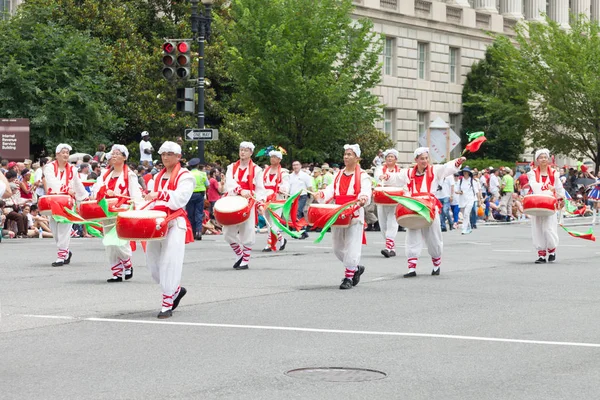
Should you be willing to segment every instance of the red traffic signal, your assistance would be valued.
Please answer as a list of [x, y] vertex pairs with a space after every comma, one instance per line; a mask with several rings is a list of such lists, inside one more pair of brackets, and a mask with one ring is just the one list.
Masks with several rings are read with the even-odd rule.
[[176, 73], [179, 78], [186, 79], [190, 77], [191, 73], [191, 47], [189, 42], [179, 42], [177, 45], [177, 63], [178, 67]]
[[169, 80], [173, 79], [176, 75], [176, 69], [175, 71], [176, 63], [176, 59], [173, 54], [176, 48], [175, 44], [172, 42], [165, 42], [162, 46], [163, 53], [163, 57], [162, 59], [163, 63], [162, 74], [165, 79]]
[[190, 44], [187, 42], [181, 42], [177, 44], [177, 49], [179, 53], [187, 53], [191, 51]]
[[165, 42], [162, 47], [164, 52], [168, 54], [172, 54], [175, 49], [175, 45], [171, 42]]

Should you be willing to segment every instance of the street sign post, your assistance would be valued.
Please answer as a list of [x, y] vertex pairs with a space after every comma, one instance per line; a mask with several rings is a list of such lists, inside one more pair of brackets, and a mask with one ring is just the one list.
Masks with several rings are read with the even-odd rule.
[[197, 128], [193, 129], [185, 129], [185, 139], [189, 141], [197, 140], [201, 141], [205, 141], [218, 140], [218, 129], [202, 128], [204, 129]]

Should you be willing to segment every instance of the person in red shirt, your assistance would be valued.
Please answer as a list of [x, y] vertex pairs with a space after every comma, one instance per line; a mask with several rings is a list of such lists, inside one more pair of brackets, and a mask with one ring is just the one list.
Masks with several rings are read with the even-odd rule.
[[[283, 155], [280, 151], [273, 150], [269, 152], [270, 160], [270, 165], [266, 167], [263, 176], [264, 187], [267, 191], [267, 202], [279, 200], [283, 201], [289, 193], [290, 189], [289, 180], [289, 173], [281, 168], [281, 162]], [[265, 218], [267, 222], [271, 227], [270, 231], [268, 235], [267, 246], [261, 251], [270, 252], [275, 250], [284, 251], [287, 241], [283, 236], [281, 230], [274, 228], [270, 216], [266, 214]], [[281, 209], [276, 212], [281, 216]]]
[[[135, 172], [129, 169], [126, 163], [129, 153], [125, 145], [113, 144], [110, 154], [111, 167], [98, 177], [97, 181], [92, 188], [93, 198], [102, 190], [105, 194], [105, 198], [115, 198], [120, 199], [122, 195], [128, 197], [133, 201], [142, 202], [142, 196], [141, 189]], [[132, 254], [130, 243], [126, 242], [121, 245], [109, 245], [105, 246], [106, 253], [111, 270], [111, 277], [106, 281], [110, 283], [119, 282], [133, 278], [133, 269], [131, 259]], [[107, 235], [111, 230], [115, 228], [116, 219], [113, 218], [103, 221], [103, 235]]]
[[530, 190], [529, 181], [528, 177], [526, 173], [521, 173], [517, 180], [518, 189], [521, 196], [524, 196], [528, 194]]
[[221, 190], [221, 186], [218, 180], [216, 179], [220, 177], [220, 172], [217, 168], [210, 170], [209, 177], [209, 186], [207, 189], [207, 199], [210, 205], [209, 212], [210, 219], [214, 219], [213, 209], [216, 201], [220, 199], [222, 195]]
[[332, 226], [333, 250], [338, 260], [342, 262], [345, 269], [345, 275], [339, 289], [350, 289], [359, 284], [360, 278], [366, 267], [359, 265], [364, 231], [364, 206], [370, 202], [372, 191], [372, 185], [370, 177], [359, 165], [361, 151], [358, 144], [345, 144], [344, 149], [344, 160], [345, 168], [336, 173], [333, 184], [318, 192], [317, 198], [322, 202], [326, 203], [332, 200], [339, 206], [355, 200], [357, 208], [352, 216], [352, 223], [348, 228]]
[[[415, 167], [401, 170], [402, 180], [406, 182], [411, 195], [428, 193], [432, 196], [436, 189], [446, 177], [454, 174], [459, 171], [461, 164], [466, 160], [464, 156], [441, 165], [430, 165], [429, 148], [421, 147], [416, 149], [414, 153], [415, 161]], [[432, 224], [428, 227], [420, 229], [407, 229], [405, 250], [408, 261], [408, 273], [402, 275], [406, 278], [416, 277], [416, 267], [424, 242], [426, 243], [428, 252], [432, 259], [433, 267], [431, 275], [439, 275], [440, 273], [443, 244], [439, 214], [439, 206], [436, 206], [435, 217]], [[463, 218], [469, 219], [468, 215]]]
[[[263, 181], [263, 170], [259, 166], [252, 162], [251, 157], [255, 147], [251, 142], [241, 142], [239, 149], [239, 160], [229, 165], [226, 172], [225, 189], [228, 196], [241, 196], [247, 199], [254, 199], [257, 203], [258, 212], [262, 212], [263, 204], [266, 198], [266, 192]], [[235, 225], [223, 226], [223, 232], [225, 241], [229, 243], [237, 258], [232, 268], [239, 270], [244, 270], [249, 268], [249, 263], [252, 247], [255, 243], [256, 237], [255, 224], [256, 226], [256, 215], [255, 206], [250, 209], [250, 216], [245, 222]]]

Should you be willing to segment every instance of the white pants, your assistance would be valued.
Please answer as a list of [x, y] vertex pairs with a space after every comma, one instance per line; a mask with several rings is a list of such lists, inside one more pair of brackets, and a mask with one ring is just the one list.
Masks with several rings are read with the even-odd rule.
[[437, 258], [441, 257], [443, 249], [443, 242], [439, 214], [436, 213], [435, 217], [431, 226], [425, 228], [414, 230], [416, 229], [407, 229], [406, 239], [405, 243], [406, 247], [405, 251], [407, 258], [419, 258], [423, 245], [423, 240], [426, 243], [429, 255], [433, 258]]
[[165, 240], [148, 241], [146, 252], [146, 263], [155, 282], [160, 284], [162, 289], [163, 295], [173, 296], [181, 283], [182, 269], [185, 251], [185, 244], [186, 230], [180, 227], [186, 225], [184, 217], [179, 217], [175, 220], [169, 222], [169, 228]]
[[463, 212], [462, 229], [462, 233], [468, 233], [472, 229], [470, 221], [471, 212], [473, 208], [474, 204], [474, 201], [467, 201], [467, 202], [464, 207]]
[[68, 253], [71, 235], [71, 232], [73, 224], [57, 223], [52, 216], [50, 219], [50, 228], [53, 234], [54, 239], [58, 249], [59, 257], [62, 249], [63, 253], [66, 249], [67, 255], [62, 259], [66, 259], [68, 257]]
[[557, 217], [555, 212], [553, 215], [547, 217], [533, 216], [531, 218], [532, 233], [533, 239], [533, 244], [537, 251], [555, 250], [559, 243], [557, 228]]
[[360, 261], [363, 232], [363, 223], [355, 223], [347, 228], [341, 228], [333, 226], [331, 228], [333, 243], [333, 251], [337, 258], [342, 262], [344, 267], [351, 270], [356, 270]]
[[[377, 209], [380, 229], [386, 242], [386, 248], [389, 250], [395, 250], [395, 239], [397, 235], [398, 229], [398, 225], [396, 217], [396, 206], [377, 205]], [[391, 248], [387, 246], [387, 242], [391, 240]]]
[[[129, 241], [127, 243], [121, 246], [115, 246], [113, 245], [105, 246], [105, 250], [108, 261], [111, 267], [113, 267], [121, 263], [130, 259], [132, 255], [131, 247]], [[116, 219], [110, 219], [108, 220], [102, 221], [103, 228], [105, 236], [110, 230], [115, 229], [115, 225]]]
[[[271, 234], [273, 233], [277, 236], [277, 240], [280, 242], [279, 245], [283, 245], [283, 237], [281, 234], [281, 230], [277, 228], [277, 227], [274, 223], [270, 213], [269, 212], [265, 212], [265, 219], [269, 228], [269, 226], [273, 229], [269, 229], [269, 231], [267, 237], [267, 246], [271, 248], [271, 239], [272, 241]], [[279, 209], [274, 211], [275, 214], [281, 217], [282, 213], [282, 209]]]
[[249, 218], [243, 223], [235, 225], [223, 226], [223, 233], [225, 241], [230, 244], [235, 243], [240, 244], [247, 247], [252, 247], [255, 243], [256, 238], [255, 223], [255, 212], [254, 207], [250, 213]]

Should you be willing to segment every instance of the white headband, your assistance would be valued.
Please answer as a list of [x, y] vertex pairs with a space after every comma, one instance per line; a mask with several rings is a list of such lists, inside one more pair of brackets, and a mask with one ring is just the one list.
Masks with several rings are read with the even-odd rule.
[[272, 157], [274, 156], [279, 158], [281, 161], [283, 156], [281, 152], [273, 150], [269, 152], [269, 156]]
[[149, 136], [149, 132], [148, 131], [144, 131], [141, 133], [141, 137], [148, 136]]
[[126, 146], [118, 144], [114, 144], [111, 149], [111, 153], [116, 150], [122, 153], [125, 157], [127, 159], [129, 155], [128, 148], [127, 150]]
[[159, 155], [165, 152], [172, 152], [175, 154], [179, 154], [181, 156], [182, 152], [181, 148], [177, 143], [169, 141], [165, 141], [161, 146], [158, 151]]
[[396, 159], [398, 159], [399, 154], [397, 150], [393, 149], [388, 149], [383, 152], [384, 158], [391, 154], [395, 156]]
[[429, 153], [429, 148], [425, 147], [418, 147], [414, 152], [414, 157], [415, 159], [420, 156], [420, 155], [425, 153]]
[[550, 154], [549, 150], [544, 148], [545, 149], [540, 149], [536, 151], [535, 155], [535, 159], [537, 162], [538, 157], [543, 154], [546, 154], [547, 157], [550, 158]]
[[67, 144], [61, 143], [56, 148], [56, 149], [55, 153], [57, 154], [61, 152], [62, 150], [66, 148], [70, 152], [72, 151], [72, 147], [71, 146]]
[[245, 141], [240, 143], [239, 148], [245, 148], [249, 149], [253, 152], [255, 148], [255, 145], [251, 142], [247, 142]]
[[354, 144], [350, 145], [351, 144], [345, 144], [344, 146], [344, 150], [348, 150], [349, 149], [353, 151], [356, 155], [358, 157], [360, 157], [361, 153], [360, 147], [358, 144]]

